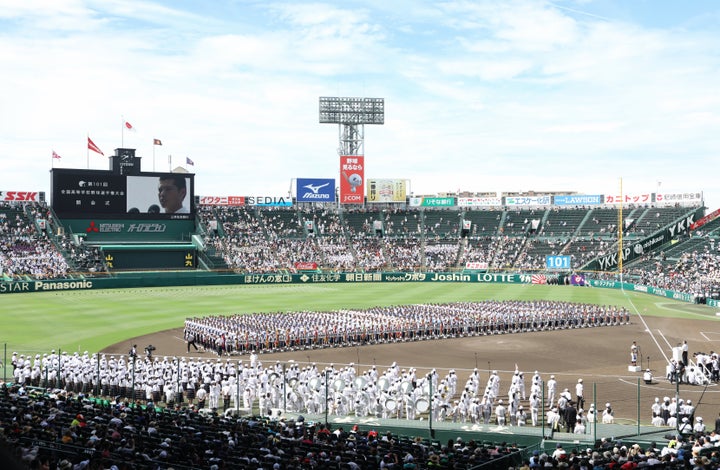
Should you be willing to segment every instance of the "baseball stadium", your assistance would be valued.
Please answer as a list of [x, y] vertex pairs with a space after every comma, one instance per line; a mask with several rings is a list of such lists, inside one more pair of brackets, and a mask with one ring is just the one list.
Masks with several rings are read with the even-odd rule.
[[[296, 178], [293, 195], [195, 195], [195, 175], [180, 167], [165, 173], [144, 172], [134, 149], [116, 148], [108, 170], [51, 169], [51, 196], [32, 191], [3, 191], [0, 204], [3, 386], [0, 420], [8, 458], [24, 469], [41, 460], [56, 468], [220, 469], [291, 468], [688, 468], [716, 457], [720, 376], [718, 306], [720, 296], [719, 211], [708, 212], [701, 193], [624, 193], [621, 184], [604, 195], [569, 192], [494, 193], [472, 192], [408, 195], [405, 180], [365, 179], [364, 161], [351, 140], [343, 140], [338, 179]], [[381, 101], [371, 100], [361, 119], [321, 114], [321, 121], [348, 127], [381, 122]]]

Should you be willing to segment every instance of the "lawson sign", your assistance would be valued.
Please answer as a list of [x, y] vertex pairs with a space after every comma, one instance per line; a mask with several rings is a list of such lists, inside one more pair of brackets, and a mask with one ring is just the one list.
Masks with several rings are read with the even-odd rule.
[[298, 178], [296, 188], [296, 202], [335, 202], [335, 179], [307, 178]]
[[571, 206], [594, 205], [599, 205], [603, 203], [603, 195], [553, 195], [553, 201], [554, 205], [559, 206]]

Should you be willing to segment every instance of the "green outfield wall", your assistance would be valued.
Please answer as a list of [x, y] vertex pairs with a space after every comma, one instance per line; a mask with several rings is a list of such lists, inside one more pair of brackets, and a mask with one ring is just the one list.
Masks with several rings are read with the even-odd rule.
[[[78, 291], [96, 289], [105, 289], [151, 287], [212, 285], [276, 285], [342, 283], [372, 283], [376, 282], [405, 283], [429, 282], [438, 283], [454, 282], [473, 283], [530, 284], [534, 281], [532, 274], [490, 273], [485, 272], [473, 273], [435, 272], [425, 273], [412, 272], [350, 273], [324, 273], [318, 272], [296, 273], [251, 274], [220, 273], [194, 270], [184, 271], [117, 273], [111, 276], [75, 279], [0, 281], [0, 294], [57, 291]], [[690, 303], [695, 303], [695, 297], [690, 294], [631, 283], [606, 280], [587, 280], [587, 286], [579, 288], [606, 288], [640, 292]], [[708, 305], [717, 306], [717, 302], [712, 301]]]

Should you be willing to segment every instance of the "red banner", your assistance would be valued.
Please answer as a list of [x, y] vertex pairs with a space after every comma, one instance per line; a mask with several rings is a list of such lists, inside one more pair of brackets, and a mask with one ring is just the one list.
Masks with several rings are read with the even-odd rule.
[[294, 265], [296, 269], [300, 271], [305, 270], [317, 270], [318, 266], [317, 263], [313, 262], [295, 262]]
[[719, 216], [720, 216], [720, 209], [717, 209], [690, 225], [690, 229], [693, 230], [697, 229], [701, 227], [707, 223], [710, 222]]
[[364, 156], [340, 156], [340, 203], [345, 204], [363, 204], [364, 200]]
[[34, 202], [39, 202], [38, 192], [32, 191], [0, 191], [0, 200], [5, 201], [11, 201]]
[[241, 196], [201, 196], [199, 200], [200, 205], [230, 206], [241, 206], [245, 205], [245, 197]]

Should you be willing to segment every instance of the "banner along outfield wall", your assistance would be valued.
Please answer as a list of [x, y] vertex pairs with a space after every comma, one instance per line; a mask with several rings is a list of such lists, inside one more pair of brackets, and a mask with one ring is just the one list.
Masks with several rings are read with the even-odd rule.
[[[532, 284], [532, 274], [484, 273], [461, 273], [439, 272], [425, 273], [403, 272], [363, 273], [308, 273], [290, 274], [286, 273], [268, 274], [225, 274], [195, 271], [190, 272], [172, 271], [173, 272], [117, 273], [113, 277], [99, 278], [9, 281], [0, 281], [0, 294], [58, 291], [75, 291], [79, 290], [154, 287], [212, 285], [279, 285], [302, 284], [390, 282], [394, 283], [417, 282], [442, 282]], [[691, 303], [695, 303], [695, 297], [690, 294], [636, 284], [601, 280], [587, 280], [588, 286], [598, 288], [620, 289], [646, 293], [653, 295]]]

